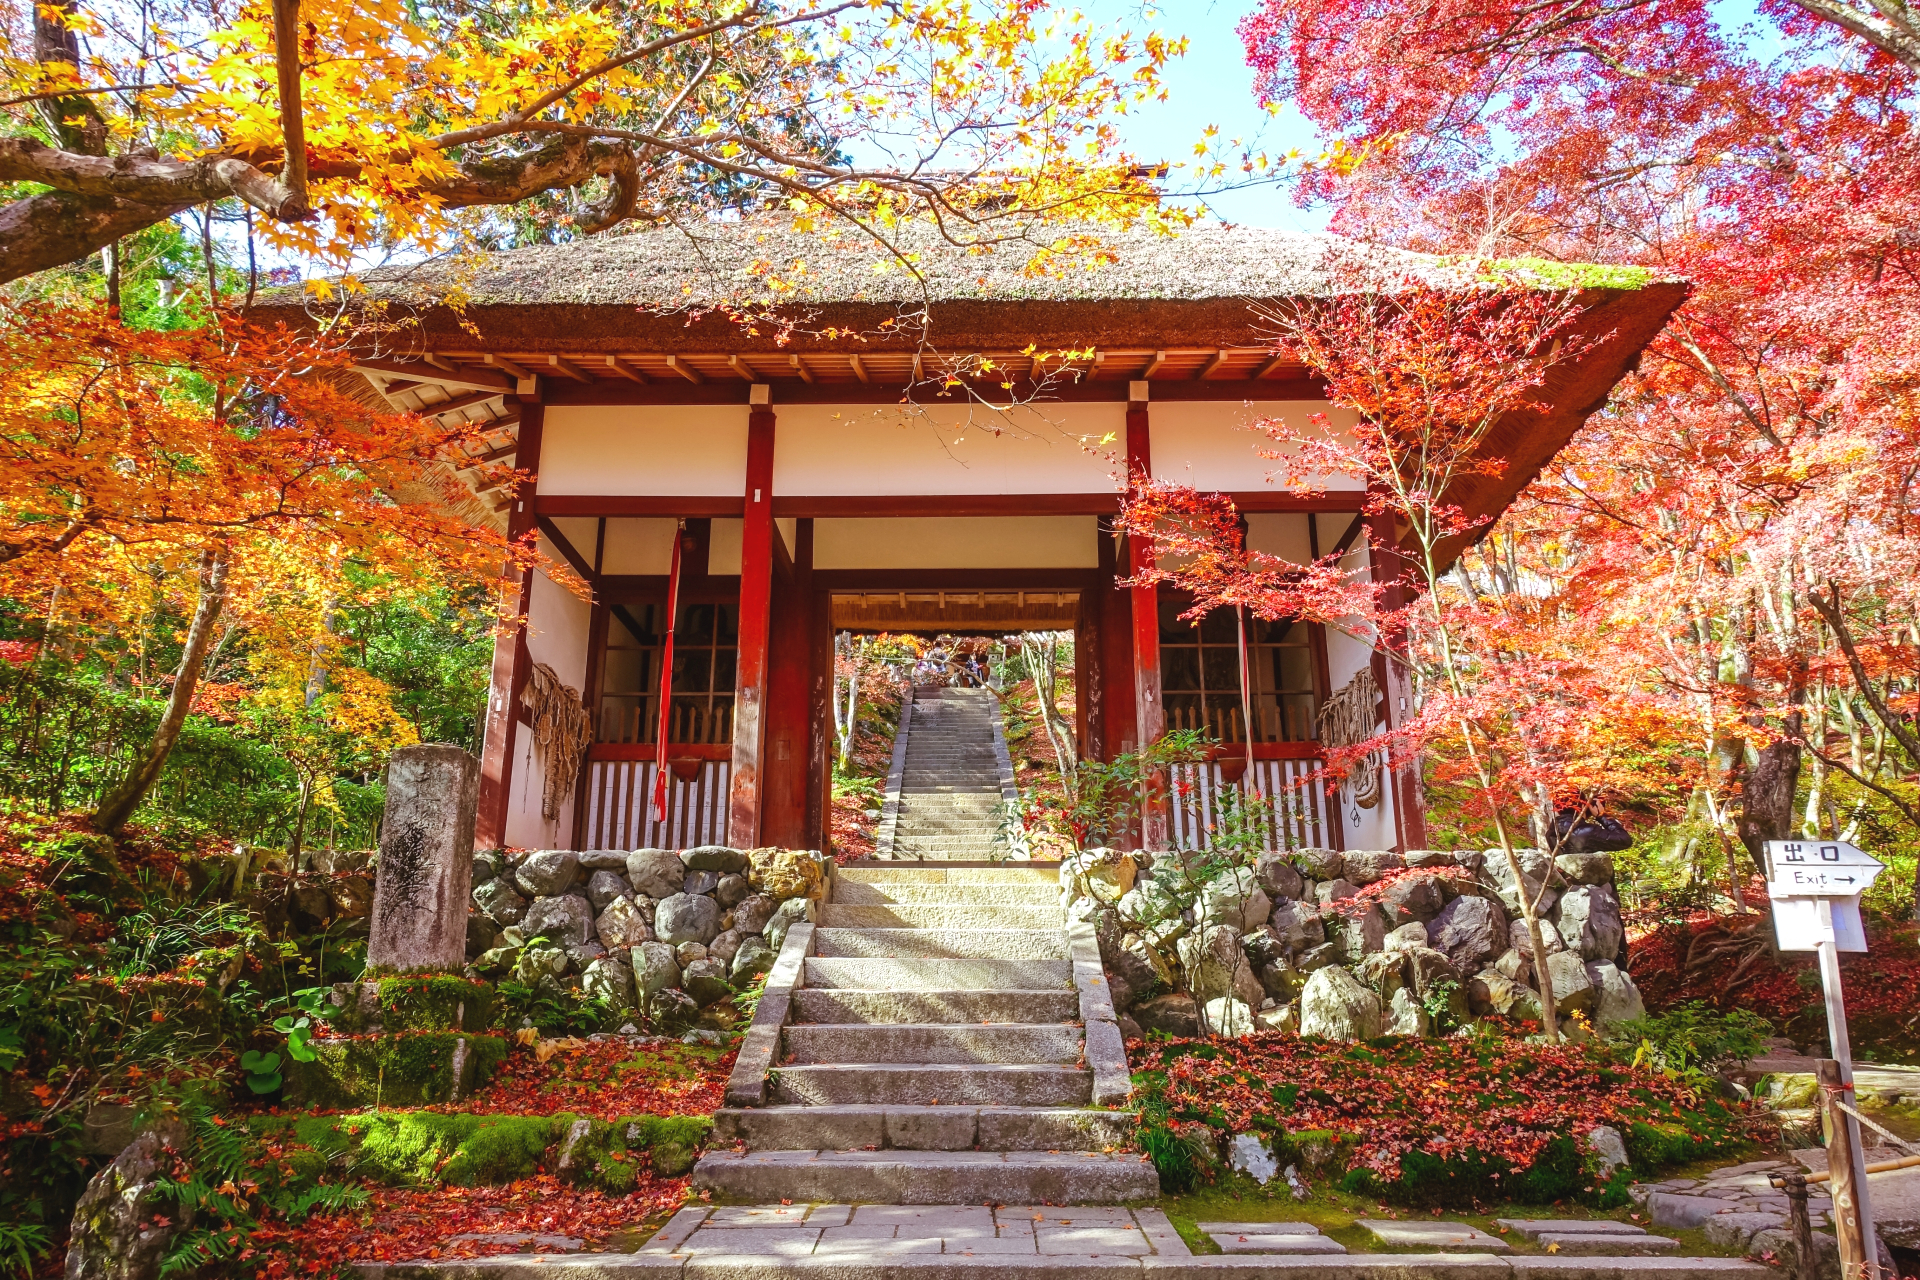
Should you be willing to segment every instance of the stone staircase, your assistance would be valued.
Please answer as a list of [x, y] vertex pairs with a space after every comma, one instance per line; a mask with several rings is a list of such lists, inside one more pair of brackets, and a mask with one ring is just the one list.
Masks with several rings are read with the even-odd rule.
[[897, 866], [869, 863], [840, 868], [816, 926], [798, 925], [789, 933], [716, 1120], [714, 1150], [695, 1168], [695, 1187], [738, 1201], [922, 1204], [1109, 1204], [1155, 1197], [1159, 1186], [1153, 1165], [1125, 1149], [1131, 1116], [1101, 1108], [1124, 1102], [1128, 1087], [1126, 1063], [1093, 936], [1083, 925], [1067, 929], [1053, 866]]
[[1011, 771], [1000, 729], [999, 704], [991, 690], [962, 688], [917, 688], [905, 721], [904, 744], [896, 743], [896, 764], [884, 807], [881, 855], [900, 859], [989, 860], [1008, 857], [1009, 850], [1000, 835], [1001, 808]]

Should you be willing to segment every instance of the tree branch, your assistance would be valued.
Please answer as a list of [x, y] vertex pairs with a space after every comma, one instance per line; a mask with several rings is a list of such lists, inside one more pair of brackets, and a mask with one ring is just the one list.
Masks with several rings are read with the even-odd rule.
[[281, 183], [302, 209], [308, 208], [307, 175], [307, 154], [301, 93], [301, 65], [299, 43], [299, 0], [274, 0], [275, 54], [281, 122], [286, 154]]
[[1916, 764], [1920, 766], [1920, 739], [1892, 711], [1869, 678], [1840, 606], [1840, 595], [1838, 584], [1828, 582], [1828, 597], [1823, 600], [1817, 589], [1807, 591], [1808, 600], [1834, 633], [1858, 687], [1876, 715], [1898, 741]]
[[279, 221], [304, 221], [313, 216], [294, 192], [244, 160], [231, 157], [211, 157], [190, 161], [165, 160], [153, 155], [93, 156], [52, 148], [32, 138], [0, 138], [0, 180], [35, 182], [75, 195], [128, 201], [146, 205], [193, 205], [235, 196]]
[[1831, 0], [1791, 0], [1794, 4], [1815, 17], [1834, 24], [1867, 41], [1912, 69], [1920, 72], [1920, 39], [1916, 39], [1910, 13], [1904, 5], [1899, 8], [1908, 14], [1907, 20], [1897, 24], [1907, 29], [1904, 33], [1894, 29], [1896, 23], [1888, 21], [1885, 29], [1873, 22], [1870, 17], [1849, 5]]

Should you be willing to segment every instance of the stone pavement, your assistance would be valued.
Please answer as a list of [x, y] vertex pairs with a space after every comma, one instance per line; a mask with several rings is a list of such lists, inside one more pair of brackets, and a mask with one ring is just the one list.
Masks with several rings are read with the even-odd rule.
[[1001, 809], [1011, 768], [1002, 734], [1000, 705], [991, 690], [962, 688], [917, 688], [903, 717], [904, 740], [896, 743], [895, 766], [883, 805], [876, 857], [937, 860], [988, 860], [1007, 857], [1010, 852], [1001, 830]]
[[[1794, 1166], [1787, 1160], [1761, 1160], [1717, 1170], [1704, 1179], [1635, 1184], [1628, 1193], [1658, 1227], [1702, 1229], [1710, 1243], [1724, 1247], [1751, 1249], [1757, 1233], [1786, 1230], [1788, 1202], [1784, 1192], [1771, 1187], [1768, 1178]], [[1829, 1196], [1823, 1183], [1809, 1186], [1809, 1214], [1816, 1231], [1826, 1224]]]

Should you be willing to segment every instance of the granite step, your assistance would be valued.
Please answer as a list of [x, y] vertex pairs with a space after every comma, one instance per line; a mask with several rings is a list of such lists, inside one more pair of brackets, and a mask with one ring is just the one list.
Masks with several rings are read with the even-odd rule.
[[817, 958], [882, 958], [1024, 960], [1069, 960], [1071, 952], [1063, 929], [986, 929], [870, 928], [817, 927], [815, 933]]
[[715, 1113], [714, 1147], [744, 1144], [749, 1150], [858, 1150], [868, 1147], [909, 1150], [1078, 1151], [1124, 1147], [1130, 1142], [1136, 1118], [1131, 1113], [1077, 1108], [1048, 1108], [829, 1104], [723, 1109]]
[[909, 881], [874, 882], [848, 882], [843, 879], [834, 889], [832, 903], [844, 905], [911, 903], [1050, 906], [1060, 906], [1060, 892], [1057, 885], [1032, 882], [979, 883], [937, 883], [921, 884]]
[[1092, 1096], [1092, 1072], [1082, 1068], [1049, 1064], [981, 1064], [851, 1063], [776, 1067], [770, 1092], [772, 1102], [793, 1104], [948, 1105], [1087, 1108]]
[[931, 1024], [789, 1024], [782, 1035], [789, 1065], [820, 1065], [840, 1063], [939, 1064], [1075, 1064], [1082, 1059], [1084, 1035], [1079, 1025], [1007, 1024], [972, 1025], [935, 1023]]
[[978, 930], [991, 929], [1061, 929], [1064, 925], [1064, 912], [1057, 906], [1024, 906], [935, 903], [894, 904], [851, 904], [829, 903], [819, 908], [817, 924], [822, 928], [869, 929], [920, 928]]
[[1079, 994], [1072, 990], [858, 990], [801, 988], [793, 993], [794, 1016], [798, 1022], [817, 1024], [913, 1024], [1006, 1022], [1029, 1023], [1065, 1022], [1080, 1017]]
[[981, 867], [932, 868], [904, 873], [897, 868], [878, 862], [856, 862], [841, 866], [835, 878], [836, 890], [834, 901], [841, 901], [838, 891], [851, 884], [904, 883], [922, 887], [935, 885], [1036, 884], [1055, 890], [1058, 884], [1058, 864], [1038, 863]]
[[1141, 1155], [1037, 1151], [934, 1152], [930, 1151], [766, 1151], [758, 1152], [710, 1152], [694, 1168], [693, 1189], [744, 1201], [825, 1201], [837, 1203], [879, 1202], [906, 1205], [1017, 1203], [1060, 1205], [1116, 1204], [1153, 1199], [1159, 1195], [1159, 1180], [1153, 1165]]
[[806, 987], [852, 989], [868, 991], [939, 991], [962, 990], [1051, 991], [1072, 989], [1072, 961], [1065, 960], [835, 958], [810, 957], [805, 961], [804, 980]]

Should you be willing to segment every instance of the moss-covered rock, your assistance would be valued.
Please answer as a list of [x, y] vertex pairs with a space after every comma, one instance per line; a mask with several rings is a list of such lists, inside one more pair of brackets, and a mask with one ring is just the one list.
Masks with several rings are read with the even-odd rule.
[[296, 1143], [324, 1156], [344, 1150], [357, 1174], [395, 1185], [501, 1185], [547, 1170], [574, 1184], [619, 1193], [632, 1190], [642, 1170], [677, 1177], [691, 1168], [711, 1128], [710, 1118], [634, 1116], [608, 1121], [563, 1113], [548, 1117], [454, 1114], [410, 1111], [303, 1118], [294, 1124]]
[[374, 981], [337, 984], [330, 994], [324, 1015], [332, 1029], [347, 1035], [420, 1031], [485, 1031], [492, 1022], [498, 1002], [492, 985], [466, 976], [446, 974], [392, 975]]
[[490, 1080], [511, 1046], [505, 1036], [441, 1031], [315, 1039], [310, 1043], [316, 1057], [310, 1062], [291, 1062], [284, 1068], [286, 1097], [292, 1103], [317, 1107], [408, 1106], [456, 1101]]

